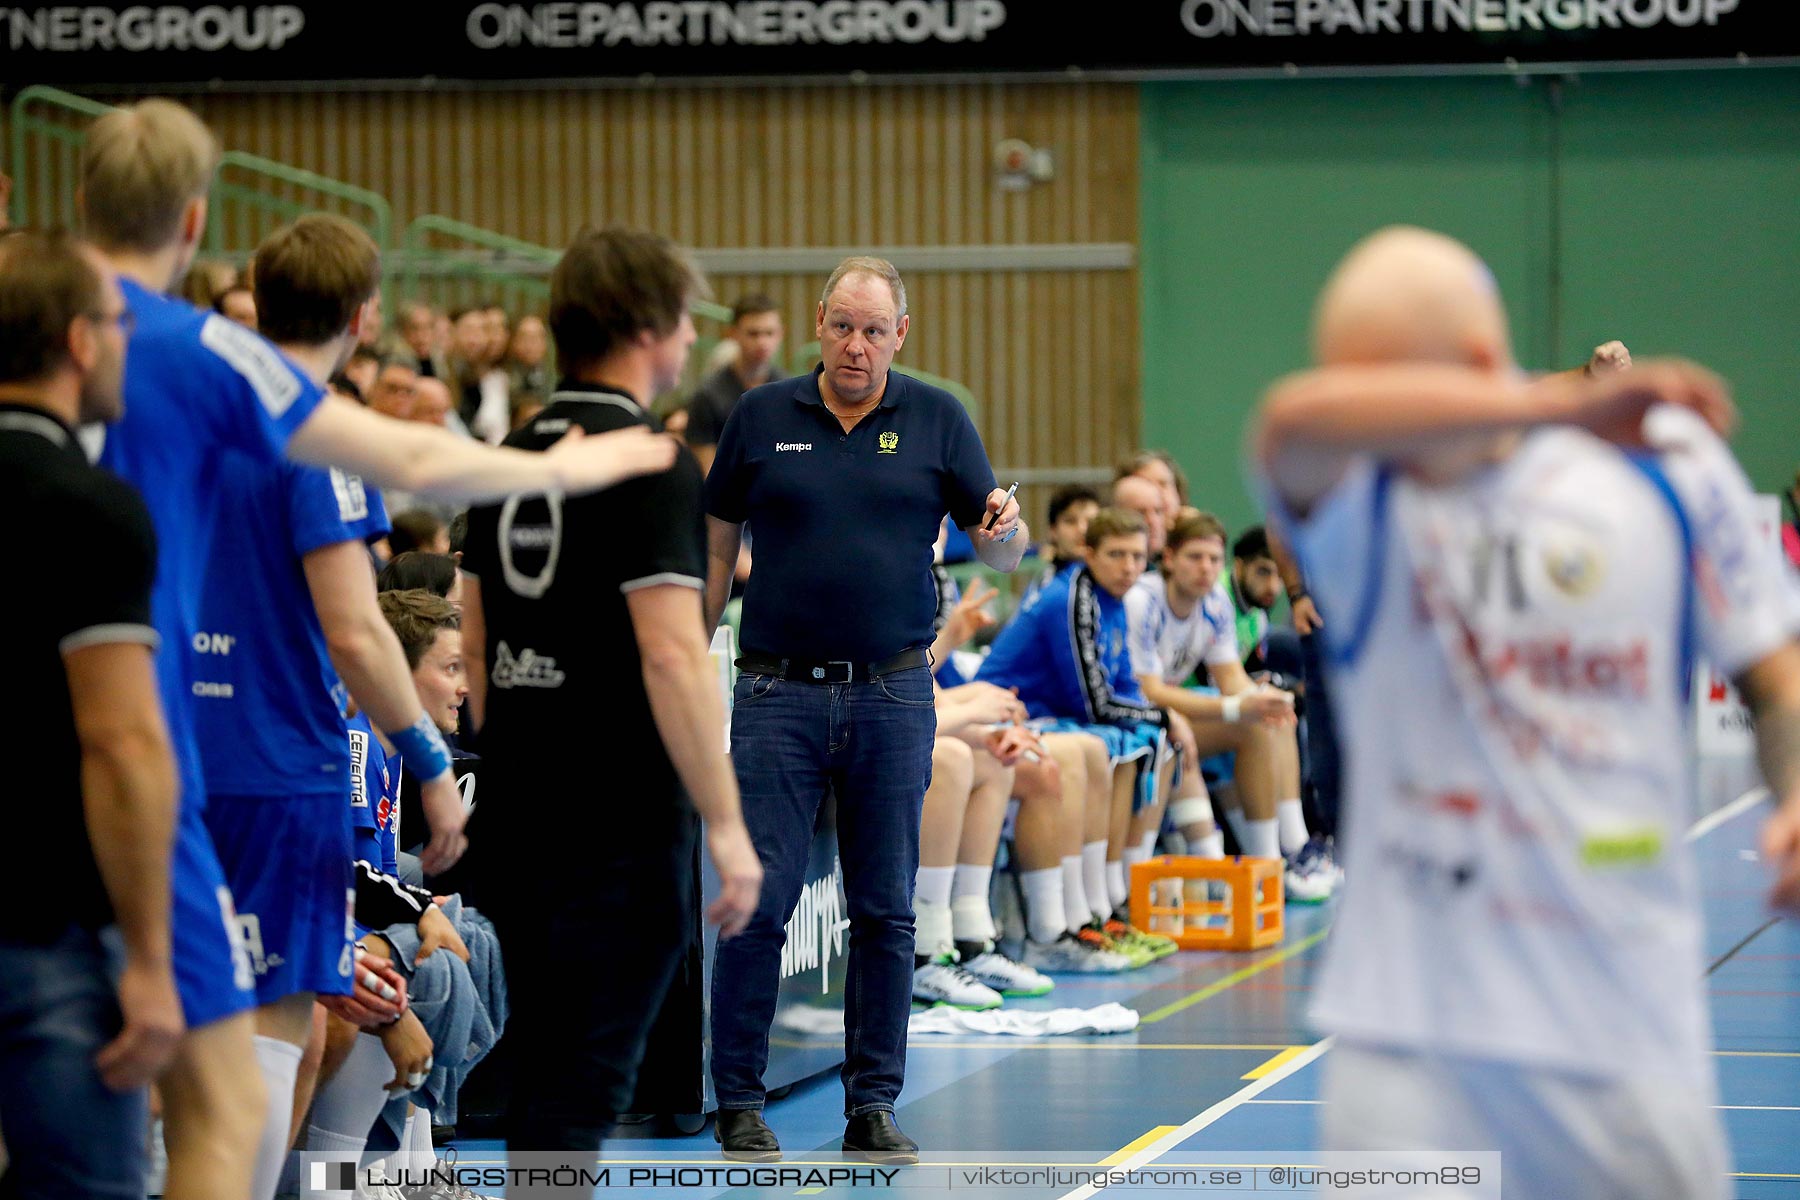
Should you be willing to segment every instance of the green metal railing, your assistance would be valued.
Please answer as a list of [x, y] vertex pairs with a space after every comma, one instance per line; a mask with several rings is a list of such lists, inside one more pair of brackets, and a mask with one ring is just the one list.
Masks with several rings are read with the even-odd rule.
[[[384, 253], [386, 311], [394, 314], [402, 301], [419, 300], [444, 310], [475, 302], [497, 301], [514, 314], [543, 313], [549, 297], [548, 276], [561, 252], [433, 213], [413, 218], [396, 243], [390, 203], [379, 193], [303, 169], [236, 150], [225, 152], [210, 194], [210, 212], [204, 244], [208, 254], [244, 264], [261, 240], [281, 224], [309, 211], [334, 211], [364, 226]], [[73, 225], [81, 150], [90, 121], [112, 110], [111, 106], [52, 87], [35, 85], [21, 89], [10, 105], [10, 162], [14, 185], [11, 216], [17, 224]], [[685, 395], [698, 381], [730, 318], [730, 310], [714, 302], [698, 301], [691, 308], [701, 334], [689, 360], [688, 376], [674, 394]], [[976, 420], [980, 411], [975, 396], [959, 383], [910, 367], [894, 368], [954, 394]], [[819, 346], [815, 341], [788, 354], [785, 366], [797, 373], [817, 360]]]
[[[209, 195], [209, 219], [204, 243], [207, 253], [244, 263], [259, 242], [281, 224], [307, 211], [334, 211], [361, 224], [384, 250], [391, 245], [392, 219], [388, 200], [373, 191], [238, 150], [222, 154], [220, 168]], [[10, 165], [15, 187], [11, 215], [18, 224], [73, 225], [81, 148], [91, 121], [112, 110], [110, 106], [51, 87], [36, 85], [22, 89], [12, 102], [10, 117]]]

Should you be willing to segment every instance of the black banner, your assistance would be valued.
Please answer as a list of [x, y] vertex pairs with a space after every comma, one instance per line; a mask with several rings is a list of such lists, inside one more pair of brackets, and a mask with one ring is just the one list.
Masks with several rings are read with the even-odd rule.
[[122, 4], [0, 7], [0, 79], [8, 90], [35, 83], [90, 87], [226, 83], [358, 82], [415, 85], [422, 81], [693, 79], [698, 77], [837, 78], [1095, 73], [1141, 75], [1244, 71], [1508, 69], [1561, 64], [1777, 61], [1800, 58], [1792, 0], [1129, 0], [654, 0], [513, 4], [434, 1], [428, 4]]

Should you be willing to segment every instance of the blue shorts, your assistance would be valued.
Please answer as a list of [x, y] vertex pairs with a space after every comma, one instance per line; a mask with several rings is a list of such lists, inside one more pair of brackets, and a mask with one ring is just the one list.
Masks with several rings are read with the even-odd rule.
[[205, 816], [234, 898], [259, 1005], [300, 993], [347, 995], [351, 992], [353, 882], [350, 849], [350, 813], [347, 793], [284, 797], [210, 796]]
[[1158, 781], [1158, 771], [1171, 758], [1166, 732], [1160, 727], [1146, 722], [1127, 725], [1087, 724], [1067, 718], [1037, 718], [1029, 722], [1031, 728], [1041, 733], [1085, 733], [1098, 737], [1105, 743], [1111, 763], [1115, 768], [1128, 763], [1137, 763], [1137, 773], [1133, 802], [1133, 813], [1141, 811], [1154, 803]]
[[[1207, 757], [1201, 761], [1201, 773], [1204, 779], [1210, 783], [1228, 783], [1234, 779], [1235, 769], [1235, 754], [1227, 751]], [[1212, 697], [1221, 695], [1218, 688], [1205, 685], [1195, 685], [1184, 689], [1196, 694]]]
[[255, 1007], [252, 969], [243, 947], [232, 898], [204, 820], [184, 800], [176, 831], [171, 870], [171, 928], [174, 971], [187, 1027], [197, 1028]]

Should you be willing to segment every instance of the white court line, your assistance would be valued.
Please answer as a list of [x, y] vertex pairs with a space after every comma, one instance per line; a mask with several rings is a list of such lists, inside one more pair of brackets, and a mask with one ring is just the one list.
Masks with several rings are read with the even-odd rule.
[[[1292, 1075], [1320, 1058], [1336, 1040], [1328, 1036], [1273, 1072], [1257, 1080], [1208, 1108], [1186, 1123], [1145, 1147], [1126, 1161], [1115, 1165], [1117, 1170], [1132, 1170], [1143, 1166], [1175, 1148], [1194, 1134], [1245, 1103], [1324, 1103], [1320, 1101], [1259, 1101], [1254, 1099], [1274, 1084]], [[1764, 800], [1769, 795], [1766, 788], [1758, 786], [1695, 822], [1686, 833], [1685, 841], [1694, 842]], [[1091, 1184], [1062, 1195], [1058, 1200], [1088, 1200], [1102, 1190]]]
[[1700, 818], [1687, 832], [1685, 841], [1694, 842], [1767, 798], [1769, 794], [1767, 788], [1759, 784], [1728, 804]]
[[[1138, 1169], [1174, 1149], [1187, 1139], [1269, 1088], [1314, 1062], [1326, 1052], [1335, 1041], [1335, 1037], [1325, 1037], [1280, 1067], [1206, 1109], [1186, 1123], [1146, 1146], [1127, 1160], [1112, 1165], [1111, 1170], [1128, 1171]], [[1098, 1194], [1101, 1187], [1091, 1184], [1065, 1194], [1058, 1200], [1086, 1200]]]

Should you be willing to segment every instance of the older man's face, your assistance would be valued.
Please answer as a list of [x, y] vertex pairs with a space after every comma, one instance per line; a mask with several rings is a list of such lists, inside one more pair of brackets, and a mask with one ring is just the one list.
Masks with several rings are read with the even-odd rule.
[[1140, 476], [1127, 476], [1114, 483], [1113, 504], [1117, 507], [1136, 512], [1144, 519], [1148, 533], [1148, 550], [1152, 559], [1159, 558], [1165, 545], [1167, 529], [1163, 493], [1157, 485]]
[[398, 420], [412, 420], [416, 402], [417, 375], [409, 367], [391, 363], [381, 370], [367, 395], [369, 408]]
[[445, 427], [452, 402], [451, 395], [447, 385], [433, 377], [419, 377], [415, 385], [415, 400], [410, 419], [417, 422]]
[[898, 315], [896, 300], [885, 280], [869, 274], [847, 274], [827, 300], [818, 306], [816, 332], [820, 342], [826, 382], [836, 398], [849, 406], [864, 404], [881, 393], [894, 356], [902, 346], [909, 326], [909, 318]]

